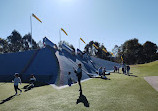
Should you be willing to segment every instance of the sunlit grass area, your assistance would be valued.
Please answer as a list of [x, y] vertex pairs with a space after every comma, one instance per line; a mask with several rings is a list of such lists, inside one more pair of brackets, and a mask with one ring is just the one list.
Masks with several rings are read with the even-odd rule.
[[[83, 101], [87, 100], [89, 107], [85, 107], [82, 102], [76, 104], [76, 102], [79, 97], [79, 89], [78, 84], [65, 88], [58, 90], [49, 85], [39, 87], [35, 87], [35, 88], [24, 93], [24, 88], [22, 94], [17, 96], [13, 96], [15, 93], [13, 87], [13, 83], [0, 83], [0, 111], [52, 111], [61, 110], [65, 111], [76, 110], [82, 111], [86, 110], [105, 111], [158, 111], [158, 92], [154, 89], [145, 81], [143, 77], [148, 76], [158, 76], [158, 61], [142, 65], [137, 65], [131, 66], [131, 72], [133, 76], [127, 76], [122, 74], [114, 73], [107, 77], [112, 80], [104, 80], [99, 78], [91, 79], [82, 83], [83, 93], [84, 97]], [[19, 87], [21, 88], [28, 84], [23, 84]]]

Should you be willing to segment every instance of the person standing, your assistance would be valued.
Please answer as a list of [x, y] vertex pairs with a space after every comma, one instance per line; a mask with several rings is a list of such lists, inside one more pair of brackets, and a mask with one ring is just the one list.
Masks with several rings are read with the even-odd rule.
[[78, 64], [78, 69], [76, 71], [74, 68], [74, 72], [75, 72], [78, 79], [78, 82], [80, 89], [78, 90], [82, 92], [81, 82], [82, 74], [82, 68], [81, 64]]
[[126, 69], [127, 71], [126, 67], [127, 68], [125, 63], [124, 66], [124, 73], [126, 76]]
[[128, 64], [126, 68], [127, 69], [127, 73], [128, 77], [129, 75], [130, 71], [129, 73], [130, 69], [130, 66]]
[[122, 65], [122, 71], [125, 76], [126, 74], [126, 64], [124, 62]]
[[114, 66], [114, 73], [117, 72], [117, 66]]
[[117, 71], [119, 74], [119, 66], [115, 66], [117, 67]]
[[14, 88], [16, 93], [14, 94], [17, 95], [17, 90], [21, 91], [19, 92], [22, 93], [22, 90], [18, 88], [19, 82], [21, 85], [21, 80], [18, 73], [15, 73], [14, 84]]
[[124, 75], [124, 64], [122, 64], [122, 71]]

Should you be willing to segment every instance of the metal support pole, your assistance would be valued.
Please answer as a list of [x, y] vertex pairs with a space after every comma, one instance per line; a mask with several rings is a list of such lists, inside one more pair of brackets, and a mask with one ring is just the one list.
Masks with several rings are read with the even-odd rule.
[[61, 42], [61, 30], [59, 28], [59, 47], [61, 48], [62, 43]]
[[80, 38], [79, 40], [79, 50], [80, 48]]
[[59, 38], [61, 42], [61, 30], [59, 28]]
[[30, 21], [31, 33], [31, 48], [32, 50], [32, 45], [33, 47], [32, 42], [32, 16], [30, 16]]

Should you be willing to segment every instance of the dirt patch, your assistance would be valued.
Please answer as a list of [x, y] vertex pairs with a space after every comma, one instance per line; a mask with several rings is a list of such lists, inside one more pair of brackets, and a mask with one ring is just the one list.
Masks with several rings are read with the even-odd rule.
[[158, 91], [158, 76], [147, 76], [149, 77], [144, 77], [145, 80], [157, 91]]

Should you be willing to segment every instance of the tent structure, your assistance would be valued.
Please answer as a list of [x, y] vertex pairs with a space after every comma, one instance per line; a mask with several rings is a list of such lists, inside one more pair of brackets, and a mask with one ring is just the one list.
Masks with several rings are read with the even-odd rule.
[[59, 86], [61, 86], [67, 84], [67, 78], [68, 72], [71, 72], [73, 78], [77, 81], [77, 78], [74, 72], [74, 71], [73, 67], [77, 69], [77, 64], [81, 62], [83, 73], [82, 79], [86, 79], [89, 78], [88, 74], [91, 73], [96, 73], [97, 69], [102, 66], [102, 67], [106, 67], [107, 70], [113, 70], [113, 66], [119, 66], [119, 64], [101, 59], [89, 56], [89, 57], [85, 59], [79, 55], [69, 53], [66, 49], [59, 50], [55, 48], [55, 44], [50, 41], [49, 39], [45, 38], [44, 41], [45, 47], [40, 49], [14, 53], [0, 54], [0, 82], [10, 82], [13, 80], [14, 76], [15, 73], [19, 73], [22, 80], [22, 82], [28, 82], [31, 74], [34, 74], [37, 80], [37, 81], [46, 83], [51, 84], [55, 84]]

